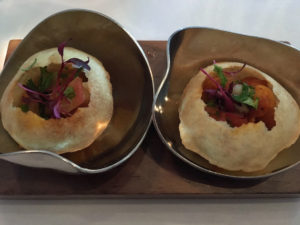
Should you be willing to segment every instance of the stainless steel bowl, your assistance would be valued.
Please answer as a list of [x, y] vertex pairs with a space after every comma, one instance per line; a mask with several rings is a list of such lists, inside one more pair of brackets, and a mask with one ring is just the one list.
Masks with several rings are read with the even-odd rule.
[[[247, 36], [219, 30], [197, 27], [190, 27], [178, 31], [173, 34], [168, 41], [167, 50], [167, 60], [168, 66], [165, 76], [156, 96], [153, 114], [154, 116], [154, 124], [162, 140], [171, 151], [173, 153], [188, 164], [200, 170], [208, 173], [225, 177], [247, 179], [265, 178], [287, 170], [298, 164], [300, 160], [300, 139], [291, 147], [283, 151], [263, 170], [251, 173], [227, 171], [212, 165], [206, 160], [198, 155], [188, 150], [182, 145], [179, 133], [179, 124], [178, 107], [183, 90], [191, 78], [198, 73], [200, 67], [203, 68], [211, 64], [214, 59], [217, 61], [233, 61], [244, 62], [255, 67], [268, 74], [274, 78], [289, 91], [300, 106], [300, 78], [299, 74], [300, 68], [300, 52], [296, 49], [281, 43], [263, 38]], [[260, 141], [269, 141], [267, 140], [257, 140]]]
[[11, 162], [32, 167], [49, 168], [71, 173], [100, 173], [116, 167], [128, 159], [138, 148], [145, 136], [151, 121], [154, 92], [153, 77], [146, 56], [135, 39], [119, 24], [103, 14], [86, 10], [68, 10], [53, 15], [47, 18], [35, 27], [22, 41], [3, 69], [0, 79], [0, 93], [1, 97], [7, 85], [23, 62], [31, 55], [44, 49], [51, 48], [70, 38], [69, 46], [79, 49], [92, 55], [99, 59], [110, 74], [113, 89], [114, 111], [112, 119], [107, 129], [90, 147], [77, 152], [58, 155], [47, 151], [39, 150], [22, 151], [0, 124], [0, 137], [1, 153], [0, 158]]

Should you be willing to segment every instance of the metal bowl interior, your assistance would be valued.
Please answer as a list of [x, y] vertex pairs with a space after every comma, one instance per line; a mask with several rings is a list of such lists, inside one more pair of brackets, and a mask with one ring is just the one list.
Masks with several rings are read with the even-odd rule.
[[[300, 66], [299, 62], [300, 58], [300, 52], [296, 49], [278, 42], [262, 38], [242, 35], [224, 31], [206, 28], [192, 27], [175, 32], [170, 38], [168, 42], [167, 52], [168, 60], [168, 68], [163, 83], [162, 83], [156, 96], [154, 110], [154, 123], [159, 134], [162, 140], [173, 153], [180, 158], [197, 169], [213, 174], [227, 177], [253, 179], [267, 177], [276, 174], [292, 167], [299, 163], [300, 159], [300, 139], [289, 148], [283, 151], [263, 170], [251, 173], [227, 171], [212, 165], [206, 160], [200, 156], [188, 150], [182, 145], [179, 133], [179, 122], [178, 109], [180, 98], [185, 87], [191, 78], [198, 73], [200, 67], [204, 67], [211, 64], [214, 59], [217, 61], [231, 61], [244, 62], [261, 70], [268, 74], [278, 81], [283, 87], [284, 86], [300, 105], [300, 78], [299, 74]], [[257, 140], [260, 141], [269, 141], [267, 140]]]
[[[145, 135], [151, 121], [151, 113], [154, 95], [154, 91], [152, 74], [147, 60], [140, 46], [128, 32], [118, 24], [109, 18], [101, 14], [95, 12], [84, 10], [68, 10], [53, 15], [47, 18], [35, 27], [24, 39], [20, 44], [3, 69], [0, 79], [0, 94], [1, 96], [7, 85], [23, 62], [30, 56], [35, 53], [44, 49], [51, 48], [68, 39], [72, 38], [68, 45], [88, 53], [99, 59], [109, 73], [113, 89], [114, 110], [112, 119], [108, 127], [105, 131], [92, 145], [87, 148], [77, 152], [64, 154], [55, 158], [68, 163], [73, 162], [69, 165], [75, 166], [77, 171], [82, 172], [93, 173], [102, 172], [112, 168], [124, 161], [135, 152]], [[37, 151], [19, 152], [20, 148], [4, 129], [1, 123], [0, 128], [0, 133], [1, 153], [0, 157], [5, 159], [8, 158], [15, 163], [26, 164], [27, 166], [48, 167], [46, 158], [44, 165], [37, 166], [30, 160], [24, 163], [22, 159], [30, 157], [22, 155], [17, 156], [22, 160], [17, 160], [15, 155], [22, 154], [42, 154]], [[49, 157], [54, 155], [49, 153]], [[43, 156], [47, 155], [44, 151]], [[56, 168], [60, 170], [65, 169]]]

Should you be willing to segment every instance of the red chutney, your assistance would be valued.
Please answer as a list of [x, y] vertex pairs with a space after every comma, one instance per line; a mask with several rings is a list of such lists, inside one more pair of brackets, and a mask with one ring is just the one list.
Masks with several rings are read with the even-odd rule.
[[[210, 89], [218, 89], [215, 83], [210, 80], [207, 77], [203, 83], [203, 89], [202, 100], [207, 104], [205, 109], [211, 117], [218, 121], [227, 121], [231, 127], [239, 127], [244, 124], [251, 122], [256, 123], [260, 121], [264, 122], [269, 131], [277, 124], [274, 118], [275, 107], [277, 103], [276, 98], [272, 90], [268, 85], [268, 83], [266, 80], [262, 80], [255, 77], [247, 77], [240, 80], [240, 81], [245, 83], [254, 88], [255, 93], [254, 95], [254, 99], [258, 98], [259, 100], [257, 109], [246, 105], [236, 104], [236, 110], [232, 112], [226, 112], [220, 104], [215, 104], [216, 100], [215, 97], [204, 91]], [[228, 91], [231, 82], [235, 81], [235, 76], [225, 74], [227, 81], [226, 85], [224, 89]], [[215, 81], [220, 83], [220, 79], [215, 74], [211, 74]]]

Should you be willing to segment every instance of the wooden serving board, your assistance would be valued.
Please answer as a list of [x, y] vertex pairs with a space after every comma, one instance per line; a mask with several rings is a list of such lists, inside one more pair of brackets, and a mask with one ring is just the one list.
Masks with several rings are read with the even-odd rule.
[[[123, 165], [104, 174], [90, 175], [70, 175], [54, 171], [43, 169], [36, 169], [24, 167], [12, 164], [5, 161], [0, 161], [0, 197], [18, 198], [23, 197], [30, 198], [43, 197], [41, 198], [74, 197], [121, 197], [126, 198], [137, 197], [148, 198], [171, 197], [179, 198], [186, 197], [211, 197], [224, 198], [233, 197], [237, 198], [248, 197], [300, 197], [300, 165], [290, 170], [274, 176], [268, 179], [254, 180], [235, 180], [222, 178], [206, 174], [195, 169], [184, 163], [171, 154], [161, 141], [158, 136], [152, 125], [143, 143], [136, 153]], [[166, 41], [139, 41], [144, 50], [148, 58], [153, 71], [156, 89], [157, 88], [164, 74], [166, 66]], [[7, 58], [11, 53], [21, 40], [14, 40], [9, 43]]]

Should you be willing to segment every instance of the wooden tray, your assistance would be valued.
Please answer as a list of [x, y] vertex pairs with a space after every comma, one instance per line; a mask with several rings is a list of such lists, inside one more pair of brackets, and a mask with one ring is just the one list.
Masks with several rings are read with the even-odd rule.
[[[201, 172], [193, 168], [182, 162], [170, 153], [160, 140], [153, 126], [151, 126], [145, 140], [140, 148], [125, 164], [111, 171], [104, 174], [92, 175], [69, 175], [49, 170], [36, 169], [28, 168], [12, 164], [5, 161], [0, 161], [0, 193], [1, 197], [19, 198], [20, 197], [42, 197], [46, 198], [55, 197], [123, 197], [127, 198], [132, 197], [152, 198], [167, 197], [213, 197], [224, 198], [233, 197], [237, 198], [246, 197], [300, 197], [300, 165], [288, 171], [265, 180], [247, 181], [232, 180], [209, 175]], [[156, 89], [157, 88], [164, 74], [166, 66], [166, 57], [165, 53], [166, 41], [140, 41], [141, 44], [149, 60], [154, 76]], [[14, 40], [9, 43], [7, 58], [11, 53], [21, 40]]]

